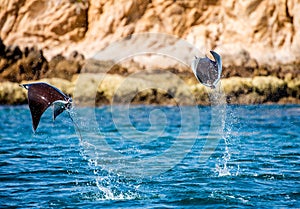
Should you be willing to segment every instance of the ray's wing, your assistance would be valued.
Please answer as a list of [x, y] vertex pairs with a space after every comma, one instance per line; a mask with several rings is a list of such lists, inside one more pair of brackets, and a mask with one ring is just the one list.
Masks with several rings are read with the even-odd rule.
[[66, 104], [68, 103], [67, 101], [59, 100], [57, 102], [56, 100], [53, 104], [53, 120], [55, 120], [57, 116], [63, 112], [66, 108]]
[[214, 84], [215, 87], [221, 78], [222, 70], [222, 59], [220, 55], [213, 51], [210, 51], [210, 52], [213, 56], [214, 57], [217, 69], [217, 78], [213, 84]]
[[[32, 122], [34, 131], [37, 129], [40, 119], [42, 115], [49, 106], [54, 102], [58, 100], [64, 101], [68, 97], [59, 90], [56, 88], [48, 84], [44, 83], [34, 83], [30, 84], [25, 84], [20, 85], [28, 90], [28, 101], [31, 114], [32, 118]], [[55, 117], [63, 111], [56, 111], [55, 116]]]

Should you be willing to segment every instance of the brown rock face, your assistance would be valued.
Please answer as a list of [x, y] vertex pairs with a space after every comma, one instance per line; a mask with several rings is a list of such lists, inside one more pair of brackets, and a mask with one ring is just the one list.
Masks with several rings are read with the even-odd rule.
[[7, 47], [6, 48], [4, 44], [4, 53], [0, 58], [0, 80], [7, 80], [15, 82], [20, 82], [24, 80], [34, 80], [39, 78], [47, 69], [47, 61], [43, 55], [42, 51], [35, 48], [30, 48], [32, 49], [27, 48], [23, 51], [20, 50], [19, 47]]
[[26, 47], [23, 51], [17, 46], [10, 46], [8, 47], [3, 44], [0, 38], [0, 82], [3, 81], [19, 82], [23, 81], [36, 80], [43, 78], [60, 78], [64, 79], [71, 80], [74, 74], [80, 73], [82, 68], [85, 64], [85, 60], [83, 55], [75, 51], [67, 58], [59, 54], [55, 56], [48, 62], [44, 56], [43, 51], [38, 49], [34, 47], [30, 48]]
[[57, 55], [51, 59], [48, 64], [49, 68], [49, 70], [42, 76], [48, 78], [52, 78], [56, 77], [57, 78], [61, 78], [69, 80], [71, 80], [71, 79], [74, 74], [76, 74], [80, 73], [81, 67], [81, 66], [78, 61], [74, 60], [70, 60], [61, 55]]
[[0, 36], [6, 41], [8, 45], [18, 45], [22, 46], [38, 44], [39, 48], [47, 49], [51, 51], [55, 52], [57, 47], [60, 47], [62, 43], [65, 46], [71, 43], [75, 43], [82, 39], [87, 31], [87, 13], [88, 3], [84, 1], [66, 1], [60, 0], [56, 1], [38, 0], [5, 0], [1, 3], [0, 12], [0, 25], [1, 31]]
[[[122, 0], [118, 1], [108, 0], [84, 0], [80, 1], [70, 0], [4, 0], [0, 7], [0, 35], [7, 45], [31, 46], [36, 44], [45, 51], [45, 57], [51, 57], [59, 53], [66, 55], [75, 50], [82, 52], [88, 58], [92, 57], [96, 52], [132, 34], [146, 32], [171, 34], [183, 38], [205, 53], [209, 50], [215, 48], [223, 57], [225, 66], [240, 64], [249, 63], [249, 59], [257, 60], [258, 64], [277, 63], [287, 63], [300, 59], [300, 0], [263, 0], [240, 1], [234, 0], [201, 0], [197, 1], [149, 0]], [[127, 46], [135, 49], [139, 45]], [[244, 53], [245, 51], [249, 56], [245, 58]], [[165, 43], [166, 46], [174, 43]]]

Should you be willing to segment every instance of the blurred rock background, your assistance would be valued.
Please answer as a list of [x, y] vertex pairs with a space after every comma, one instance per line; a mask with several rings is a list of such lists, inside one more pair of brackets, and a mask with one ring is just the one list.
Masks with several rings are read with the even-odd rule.
[[[132, 35], [144, 33], [163, 34], [168, 34], [185, 41], [199, 50], [203, 56], [213, 49], [223, 56], [223, 67], [222, 84], [229, 103], [266, 103], [270, 102], [289, 103], [300, 103], [300, 0], [251, 0], [247, 1], [227, 0], [95, 0], [2, 0], [0, 6], [0, 103], [16, 104], [25, 102], [24, 93], [17, 94], [7, 86], [17, 83], [42, 79], [61, 79], [58, 83], [71, 82], [67, 86], [74, 87], [78, 73], [93, 74], [110, 73], [110, 80], [107, 85], [117, 85], [113, 80], [120, 81], [120, 76], [125, 78], [133, 73], [152, 70], [147, 76], [154, 76], [158, 74], [164, 77], [164, 70], [175, 73], [191, 87], [191, 91], [196, 98], [198, 104], [209, 104], [206, 89], [196, 81], [189, 67], [178, 62], [161, 56], [146, 54], [142, 56], [125, 57], [126, 59], [116, 59], [108, 49], [116, 43], [123, 40], [130, 39]], [[137, 94], [131, 102], [140, 103], [174, 104], [172, 97], [181, 90], [175, 81], [176, 90], [172, 90], [170, 85], [166, 85], [164, 93], [151, 90]], [[181, 45], [174, 41], [157, 42], [153, 40], [143, 44], [152, 49], [169, 49], [177, 52], [187, 59], [187, 64], [194, 56], [192, 49], [182, 50]], [[111, 102], [113, 93], [106, 94], [100, 87], [95, 102], [98, 104]], [[140, 47], [140, 42], [132, 39], [130, 43], [114, 52], [119, 53], [124, 50], [133, 51]], [[8, 92], [21, 96], [14, 98]], [[66, 90], [72, 95], [72, 90]]]

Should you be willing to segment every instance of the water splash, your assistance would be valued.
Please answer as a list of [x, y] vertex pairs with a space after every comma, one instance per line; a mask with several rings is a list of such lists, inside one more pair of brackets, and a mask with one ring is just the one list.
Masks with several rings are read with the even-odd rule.
[[[102, 194], [98, 196], [97, 200], [128, 200], [139, 199], [141, 198], [139, 192], [135, 191], [130, 191], [132, 190], [126, 191], [118, 191], [118, 189], [116, 185], [110, 185], [111, 181], [110, 183], [111, 179], [108, 177], [97, 177], [96, 180], [96, 185], [99, 190]], [[106, 185], [102, 185], [105, 181]]]
[[207, 137], [200, 156], [199, 162], [204, 164], [215, 151], [220, 142], [224, 137], [224, 130], [226, 119], [226, 100], [225, 95], [222, 90], [220, 82], [219, 83], [215, 89], [206, 88], [210, 99], [211, 105], [211, 120], [209, 133]]
[[230, 174], [231, 169], [229, 168], [228, 168], [227, 164], [230, 160], [231, 155], [229, 151], [229, 149], [227, 145], [226, 145], [224, 154], [222, 158], [222, 162], [220, 164], [216, 164], [216, 168], [215, 169], [218, 174], [219, 177], [226, 176], [231, 176], [231, 172]]
[[94, 180], [92, 184], [88, 185], [93, 191], [93, 196], [96, 201], [107, 200], [125, 200], [140, 199], [141, 196], [138, 190], [140, 183], [136, 180], [131, 179], [127, 179], [113, 172], [110, 172], [106, 170], [102, 169], [97, 160], [93, 159], [89, 159], [88, 162], [89, 167], [92, 171]]
[[[125, 180], [120, 176], [111, 171], [108, 170], [101, 167], [103, 165], [99, 165], [98, 160], [101, 156], [98, 152], [97, 148], [94, 144], [89, 142], [88, 140], [84, 140], [83, 135], [87, 136], [86, 130], [81, 127], [86, 127], [90, 125], [81, 120], [77, 120], [78, 112], [73, 108], [68, 112], [77, 133], [79, 137], [79, 144], [81, 148], [80, 150], [80, 154], [88, 163], [89, 168], [93, 171], [94, 182], [87, 185], [88, 187], [92, 187], [93, 193], [92, 197], [96, 200], [128, 200], [141, 198], [137, 189], [140, 185], [135, 186], [133, 182], [129, 182]], [[93, 138], [95, 136], [88, 134], [89, 137]], [[94, 191], [96, 185], [97, 190]], [[87, 198], [91, 198], [90, 194]]]
[[224, 146], [223, 156], [219, 160], [216, 164], [215, 168], [215, 172], [220, 176], [227, 176], [238, 175], [239, 171], [239, 166], [237, 163], [237, 169], [230, 165], [233, 151], [231, 148], [231, 143], [232, 135], [231, 137], [232, 128], [236, 121], [234, 121], [234, 115], [232, 111], [228, 111], [226, 97], [222, 89], [221, 82], [219, 82], [218, 86], [213, 90], [208, 91], [211, 103], [212, 111], [211, 116], [212, 114], [210, 133], [211, 131], [211, 138], [207, 138], [207, 140], [211, 145], [211, 150], [215, 149], [219, 143], [219, 142], [223, 142]]
[[215, 171], [219, 177], [228, 176], [238, 176], [240, 172], [239, 162], [234, 162], [234, 158], [236, 154], [239, 155], [239, 153], [236, 149], [237, 145], [239, 142], [234, 138], [232, 134], [233, 132], [232, 127], [236, 124], [238, 123], [232, 110], [229, 110], [227, 116], [226, 126], [224, 129], [224, 134], [222, 139], [223, 141], [223, 148], [224, 146], [223, 156], [219, 160], [215, 167]]

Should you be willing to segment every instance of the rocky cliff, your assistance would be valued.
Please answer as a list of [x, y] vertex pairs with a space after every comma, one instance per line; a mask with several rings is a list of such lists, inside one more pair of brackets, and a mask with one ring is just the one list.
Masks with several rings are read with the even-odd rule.
[[[17, 45], [21, 47], [30, 46], [36, 46], [44, 51], [45, 56], [49, 58], [59, 53], [67, 55], [76, 50], [81, 52], [88, 58], [94, 56], [96, 52], [116, 42], [133, 34], [149, 32], [170, 34], [185, 40], [205, 53], [209, 50], [214, 48], [223, 56], [225, 64], [243, 64], [253, 57], [259, 64], [269, 63], [274, 64], [292, 62], [300, 58], [300, 0], [251, 0], [247, 1], [227, 0], [122, 0], [116, 1], [112, 0], [2, 0], [0, 7], [0, 21], [1, 37], [6, 45]], [[135, 43], [128, 48], [134, 49], [140, 45]], [[165, 43], [165, 46], [161, 45], [156, 47], [164, 47], [174, 43]]]
[[[112, 103], [122, 103], [126, 102], [154, 104], [209, 104], [209, 91], [195, 79], [189, 66], [195, 55], [200, 56], [209, 55], [209, 50], [213, 49], [221, 55], [223, 60], [222, 87], [228, 103], [240, 104], [267, 103], [300, 103], [300, 0], [252, 0], [247, 1], [225, 0], [117, 0], [2, 0], [0, 6], [0, 104], [18, 104], [26, 102], [26, 94], [17, 83], [44, 80], [57, 86], [87, 105], [91, 101], [98, 105]], [[75, 88], [78, 84], [78, 76], [82, 82], [82, 88]], [[96, 89], [90, 89], [94, 85]]]

